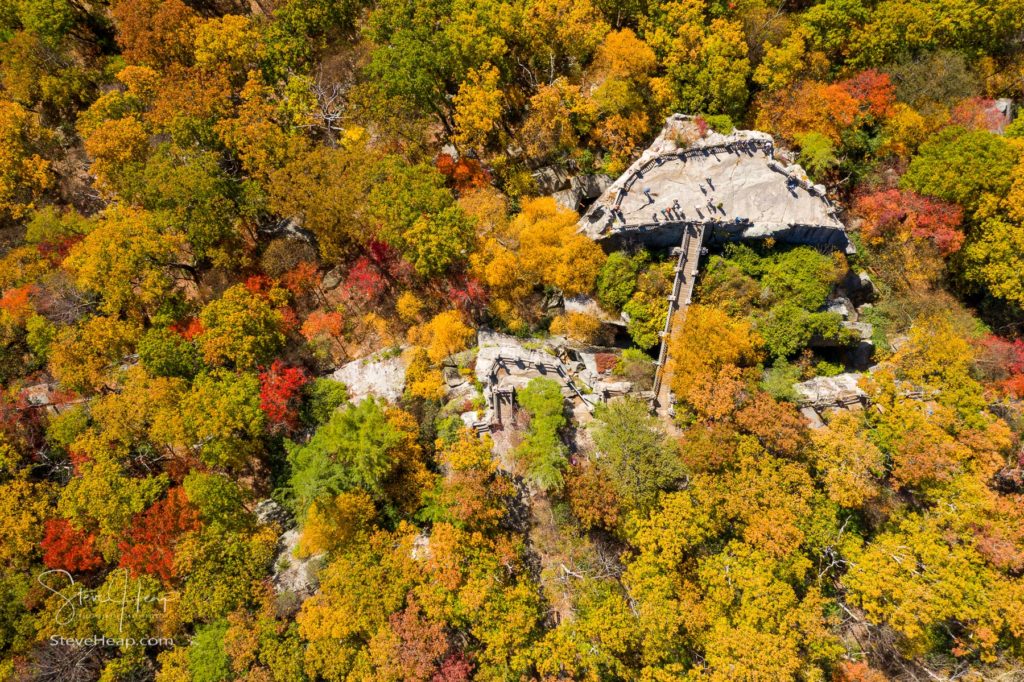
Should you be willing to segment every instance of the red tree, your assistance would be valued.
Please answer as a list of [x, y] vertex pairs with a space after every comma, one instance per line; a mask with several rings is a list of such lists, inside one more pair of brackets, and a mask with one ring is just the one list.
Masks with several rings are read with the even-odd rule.
[[249, 276], [244, 283], [245, 288], [254, 295], [265, 295], [269, 290], [273, 288], [273, 282], [267, 275], [258, 274]]
[[310, 380], [302, 368], [288, 367], [280, 360], [275, 360], [271, 367], [260, 374], [261, 390], [261, 408], [274, 427], [294, 428], [298, 422], [298, 406], [301, 388]]
[[320, 277], [316, 264], [308, 261], [303, 261], [294, 268], [283, 275], [281, 279], [283, 286], [295, 296], [299, 296], [315, 289], [320, 284]]
[[364, 256], [359, 258], [349, 271], [345, 281], [344, 290], [347, 297], [363, 304], [371, 304], [377, 302], [387, 289], [389, 285], [378, 267], [368, 258]]
[[197, 511], [189, 502], [183, 489], [179, 487], [170, 490], [166, 497], [135, 516], [127, 533], [127, 538], [119, 543], [120, 566], [129, 570], [132, 575], [148, 574], [159, 578], [168, 585], [174, 576], [174, 545], [184, 533], [198, 529], [200, 524]]
[[73, 246], [85, 238], [81, 235], [73, 235], [62, 238], [55, 242], [42, 242], [36, 245], [36, 249], [38, 253], [49, 261], [55, 267], [60, 265], [67, 257]]
[[449, 280], [448, 298], [464, 311], [473, 312], [481, 310], [486, 306], [488, 298], [486, 290], [480, 281], [473, 277], [463, 275]]
[[1003, 393], [1019, 398], [1024, 397], [1024, 341], [1019, 340], [1009, 341], [993, 334], [989, 334], [975, 342], [977, 352], [976, 365], [984, 380], [998, 387]]
[[61, 518], [47, 520], [44, 525], [45, 534], [41, 543], [44, 564], [49, 568], [63, 570], [73, 573], [91, 571], [103, 566], [103, 560], [95, 548], [95, 535], [74, 528], [68, 520]]
[[854, 210], [864, 218], [862, 232], [869, 240], [880, 241], [893, 238], [902, 239], [909, 237], [931, 240], [943, 256], [948, 256], [960, 249], [964, 240], [964, 234], [959, 228], [962, 218], [962, 209], [954, 204], [936, 199], [921, 196], [913, 192], [894, 189], [889, 189], [859, 196], [854, 200]]
[[463, 653], [454, 653], [446, 657], [433, 677], [431, 682], [468, 682], [472, 677], [473, 666]]
[[170, 329], [181, 336], [186, 340], [190, 341], [200, 334], [204, 331], [201, 321], [196, 317], [191, 317], [175, 323], [170, 326]]
[[891, 107], [895, 100], [895, 87], [887, 74], [871, 69], [867, 69], [844, 81], [840, 84], [852, 97], [860, 103], [862, 110], [878, 118], [883, 118], [888, 115]]
[[478, 160], [466, 157], [462, 157], [456, 160], [450, 155], [445, 153], [438, 156], [436, 163], [437, 169], [448, 178], [451, 184], [457, 191], [461, 192], [486, 186], [491, 183], [491, 175]]

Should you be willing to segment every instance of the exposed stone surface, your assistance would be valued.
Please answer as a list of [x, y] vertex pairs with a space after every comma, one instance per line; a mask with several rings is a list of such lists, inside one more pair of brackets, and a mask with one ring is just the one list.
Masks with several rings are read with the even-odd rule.
[[296, 529], [289, 529], [278, 539], [278, 549], [271, 578], [272, 585], [277, 593], [290, 593], [296, 596], [300, 603], [313, 594], [319, 586], [318, 573], [322, 563], [323, 555], [316, 555], [303, 559], [296, 558], [295, 553], [300, 537], [300, 532]]
[[1009, 98], [1001, 98], [992, 101], [988, 108], [989, 115], [988, 118], [989, 122], [988, 129], [993, 132], [1001, 134], [1005, 132], [1006, 127], [1013, 121], [1014, 115], [1014, 111], [1013, 100]]
[[577, 211], [580, 206], [580, 198], [576, 191], [570, 189], [555, 192], [551, 195], [559, 206], [568, 210]]
[[347, 385], [349, 399], [353, 402], [357, 402], [371, 395], [395, 403], [404, 392], [406, 367], [404, 360], [392, 351], [384, 351], [349, 363], [337, 369], [331, 374], [331, 378]]
[[21, 390], [20, 394], [27, 404], [32, 407], [45, 409], [48, 413], [56, 415], [77, 404], [86, 403], [91, 399], [85, 398], [67, 399], [64, 393], [59, 391], [57, 384], [41, 383], [26, 387]]
[[845, 373], [830, 377], [819, 376], [804, 382], [797, 383], [794, 387], [800, 398], [800, 402], [802, 406], [820, 409], [831, 406], [845, 406], [865, 401], [867, 397], [865, 393], [858, 384], [862, 375], [858, 373]]
[[577, 313], [589, 315], [598, 319], [605, 323], [621, 326], [626, 326], [626, 321], [620, 316], [611, 315], [600, 306], [596, 300], [588, 296], [582, 295], [572, 297], [566, 297], [563, 302], [565, 313]]
[[536, 183], [541, 194], [548, 195], [558, 191], [570, 189], [570, 176], [562, 169], [555, 166], [548, 166], [535, 171], [532, 176]]
[[840, 292], [846, 296], [854, 305], [859, 306], [875, 301], [877, 298], [877, 291], [872, 281], [866, 272], [853, 273], [853, 271], [849, 271], [840, 283], [838, 288]]
[[256, 517], [258, 523], [264, 525], [277, 524], [282, 530], [291, 528], [294, 524], [294, 520], [289, 512], [272, 499], [266, 499], [259, 502], [254, 508], [253, 513]]
[[800, 408], [800, 412], [807, 422], [808, 428], [813, 429], [821, 428], [825, 426], [825, 422], [813, 407], [806, 406]]
[[828, 202], [820, 188], [811, 185], [800, 166], [785, 167], [773, 159], [774, 147], [771, 135], [756, 131], [734, 131], [727, 136], [711, 131], [700, 137], [691, 118], [677, 114], [669, 118], [661, 134], [631, 167], [603, 193], [580, 221], [581, 230], [596, 240], [609, 241], [611, 247], [624, 240], [633, 240], [653, 246], [667, 246], [679, 243], [684, 223], [701, 222], [709, 225], [708, 236], [720, 240], [771, 237], [779, 240], [848, 249], [850, 245], [834, 207]]
[[301, 560], [295, 557], [295, 551], [299, 543], [300, 533], [291, 514], [274, 500], [266, 499], [258, 502], [253, 511], [259, 524], [276, 526], [284, 531], [279, 537], [271, 577], [271, 583], [278, 594], [289, 594], [294, 597], [295, 605], [299, 604], [314, 593], [318, 585], [317, 574], [321, 563], [322, 555], [313, 556]]
[[873, 334], [873, 327], [870, 323], [862, 322], [844, 321], [842, 324], [843, 328], [857, 335], [861, 341], [870, 341]]
[[603, 193], [612, 183], [612, 179], [606, 175], [580, 175], [571, 178], [569, 188], [554, 192], [552, 196], [559, 205], [574, 211], [579, 210], [584, 201], [595, 199]]
[[838, 314], [845, 320], [857, 322], [857, 310], [847, 298], [841, 297], [835, 297], [827, 301], [824, 307], [824, 311]]
[[570, 185], [572, 190], [575, 191], [580, 199], [596, 199], [610, 187], [613, 183], [613, 179], [609, 176], [602, 174], [596, 174], [594, 175], [580, 175], [572, 178]]

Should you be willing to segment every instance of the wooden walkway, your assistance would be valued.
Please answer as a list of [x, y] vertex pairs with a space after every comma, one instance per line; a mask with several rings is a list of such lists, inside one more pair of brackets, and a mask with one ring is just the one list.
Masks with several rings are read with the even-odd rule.
[[656, 410], [663, 418], [668, 418], [672, 402], [669, 389], [671, 378], [668, 372], [668, 350], [673, 324], [681, 321], [691, 300], [698, 270], [704, 236], [704, 225], [700, 223], [687, 224], [680, 246], [672, 251], [678, 256], [672, 292], [668, 298], [669, 306], [664, 330], [659, 333], [661, 337], [654, 388]]

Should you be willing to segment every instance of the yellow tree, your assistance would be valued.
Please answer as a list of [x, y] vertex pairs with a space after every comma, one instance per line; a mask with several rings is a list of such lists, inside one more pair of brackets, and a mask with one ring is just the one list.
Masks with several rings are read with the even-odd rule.
[[538, 284], [550, 285], [559, 288], [567, 296], [591, 293], [605, 258], [603, 251], [592, 240], [577, 232], [578, 215], [573, 211], [559, 207], [552, 198], [546, 197], [524, 202], [521, 213], [513, 220], [512, 229], [519, 241], [519, 256], [526, 271], [535, 275]]
[[520, 130], [521, 142], [528, 155], [534, 158], [544, 158], [560, 153], [571, 153], [577, 149], [580, 134], [590, 129], [597, 114], [596, 107], [591, 100], [582, 95], [580, 86], [569, 83], [565, 78], [559, 78], [551, 83], [541, 85], [530, 99], [527, 115]]
[[300, 157], [309, 147], [308, 141], [301, 135], [292, 131], [288, 122], [281, 113], [282, 104], [275, 92], [258, 78], [250, 77], [239, 94], [241, 101], [235, 117], [222, 119], [215, 126], [215, 130], [223, 143], [238, 156], [245, 170], [263, 182], [276, 170], [284, 167], [287, 163]]
[[577, 232], [577, 213], [561, 208], [549, 197], [524, 201], [521, 213], [511, 221], [505, 234], [494, 234], [483, 238], [479, 250], [470, 258], [474, 274], [489, 286], [492, 296], [492, 311], [513, 327], [522, 326], [526, 299], [534, 289], [543, 285], [559, 288], [566, 296], [591, 293], [606, 258], [602, 250], [593, 241]]
[[688, 307], [682, 320], [675, 324], [669, 344], [669, 362], [666, 373], [672, 378], [670, 386], [677, 396], [688, 399], [692, 392], [713, 382], [722, 371], [730, 366], [748, 366], [757, 362], [760, 356], [760, 340], [748, 322], [731, 318], [718, 308], [696, 304]]
[[439, 313], [428, 323], [410, 330], [409, 335], [412, 342], [421, 344], [426, 348], [427, 354], [432, 362], [439, 364], [446, 358], [451, 355], [467, 348], [474, 335], [474, 330], [465, 324], [462, 314], [458, 311], [450, 310]]
[[36, 116], [13, 102], [0, 101], [0, 219], [19, 219], [25, 216], [41, 193], [52, 185], [49, 162], [39, 155], [41, 144], [45, 141], [46, 133], [39, 123]]
[[0, 545], [0, 559], [7, 568], [17, 570], [27, 568], [38, 550], [38, 546], [44, 532], [43, 521], [51, 514], [53, 492], [49, 485], [16, 478], [0, 485], [0, 526], [4, 540]]
[[285, 337], [282, 330], [283, 316], [276, 304], [282, 303], [283, 290], [273, 289], [270, 297], [254, 293], [242, 285], [236, 285], [226, 290], [220, 299], [210, 302], [201, 312], [199, 317], [203, 330], [196, 341], [207, 363], [211, 365], [227, 365], [242, 369], [253, 369], [269, 360], [284, 345]]
[[51, 346], [49, 368], [54, 377], [65, 387], [78, 391], [97, 391], [111, 383], [118, 372], [121, 364], [133, 348], [142, 330], [138, 325], [109, 316], [92, 317], [79, 327], [68, 327], [60, 331]]
[[164, 301], [176, 281], [176, 273], [187, 272], [191, 265], [178, 262], [184, 254], [185, 240], [182, 235], [170, 232], [161, 226], [155, 216], [147, 212], [122, 206], [109, 209], [101, 216], [95, 229], [74, 247], [63, 265], [74, 277], [76, 283], [82, 290], [102, 296], [101, 309], [110, 315], [134, 309], [143, 311]]
[[826, 428], [811, 431], [812, 448], [811, 452], [830, 499], [845, 507], [858, 508], [881, 492], [880, 481], [885, 472], [884, 466], [885, 458], [880, 449], [864, 437], [862, 420], [854, 412], [840, 411], [831, 418]]
[[303, 525], [298, 550], [299, 556], [308, 556], [342, 549], [372, 527], [372, 523], [376, 516], [376, 509], [373, 501], [369, 494], [360, 490], [344, 491], [332, 499], [323, 502], [315, 501], [308, 510]]
[[262, 53], [259, 33], [250, 18], [242, 15], [229, 14], [221, 17], [210, 18], [197, 25], [195, 32], [195, 60], [198, 67], [213, 68], [227, 65], [233, 73], [245, 76], [247, 67], [253, 64]]
[[110, 196], [126, 186], [132, 175], [140, 169], [149, 148], [149, 137], [148, 132], [142, 122], [134, 116], [104, 120], [93, 128], [84, 140], [84, 147], [92, 161], [90, 169], [95, 176], [99, 188]]
[[480, 150], [484, 149], [499, 123], [502, 112], [502, 92], [499, 87], [500, 73], [497, 68], [489, 64], [485, 64], [478, 69], [471, 69], [453, 100], [455, 107], [454, 117], [456, 128], [454, 139], [456, 144], [469, 149]]

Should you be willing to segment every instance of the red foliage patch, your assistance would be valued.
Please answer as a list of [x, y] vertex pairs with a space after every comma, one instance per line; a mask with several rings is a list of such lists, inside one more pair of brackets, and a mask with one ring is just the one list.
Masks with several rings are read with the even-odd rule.
[[1018, 398], [1024, 397], [1024, 341], [1020, 340], [1009, 341], [993, 334], [990, 334], [974, 343], [977, 350], [976, 365], [987, 382], [994, 385], [1005, 394]]
[[245, 288], [253, 294], [262, 296], [267, 294], [274, 285], [272, 280], [268, 276], [260, 274], [261, 275], [253, 275], [247, 278], [244, 284]]
[[345, 292], [349, 298], [354, 299], [365, 304], [371, 304], [378, 301], [388, 288], [388, 284], [378, 267], [366, 256], [359, 258], [348, 272], [344, 287]]
[[479, 310], [486, 306], [488, 298], [487, 293], [483, 285], [478, 279], [468, 276], [459, 276], [449, 282], [448, 298], [464, 311], [472, 311]]
[[92, 457], [88, 455], [75, 450], [69, 450], [68, 455], [75, 475], [80, 475], [82, 465], [92, 461]]
[[35, 285], [30, 284], [20, 287], [12, 288], [5, 291], [0, 299], [0, 309], [4, 310], [20, 323], [29, 317], [33, 311], [31, 296]]
[[285, 305], [279, 309], [282, 317], [282, 331], [289, 334], [298, 329], [300, 325], [299, 319], [294, 310], [290, 305]]
[[472, 677], [473, 665], [463, 653], [455, 653], [446, 657], [440, 665], [438, 670], [433, 676], [431, 682], [468, 682]]
[[709, 129], [709, 125], [707, 121], [701, 116], [697, 116], [693, 121], [693, 122], [697, 128], [700, 137], [704, 137]]
[[133, 577], [145, 573], [159, 578], [168, 585], [174, 576], [174, 545], [183, 534], [198, 529], [200, 525], [198, 513], [188, 500], [182, 487], [169, 490], [166, 498], [155, 503], [151, 507], [135, 516], [127, 533], [127, 539], [119, 542], [120, 566], [129, 570]]
[[204, 329], [202, 324], [198, 317], [191, 317], [175, 323], [170, 326], [171, 331], [175, 332], [185, 339], [190, 341], [202, 333]]
[[294, 268], [283, 275], [281, 279], [283, 286], [295, 296], [301, 295], [315, 288], [320, 283], [320, 277], [316, 264], [308, 261], [305, 261], [300, 263]]
[[61, 518], [47, 520], [44, 525], [45, 534], [41, 544], [43, 552], [43, 562], [48, 568], [67, 571], [72, 573], [93, 571], [103, 565], [103, 560], [95, 548], [95, 535], [74, 528], [68, 520]]
[[1005, 120], [1002, 114], [996, 109], [994, 100], [978, 97], [973, 97], [961, 101], [954, 106], [951, 111], [951, 123], [973, 129], [1001, 132]]
[[611, 371], [617, 365], [619, 357], [617, 354], [611, 353], [598, 353], [594, 356], [598, 373], [605, 373]]
[[334, 311], [325, 312], [320, 310], [315, 310], [309, 314], [301, 328], [301, 333], [309, 342], [322, 337], [335, 338], [341, 338], [344, 332], [344, 317], [340, 312]]
[[271, 367], [260, 374], [261, 392], [260, 391], [261, 407], [271, 424], [278, 427], [293, 428], [298, 425], [298, 406], [301, 388], [310, 380], [304, 369], [286, 366], [281, 360], [275, 360]]
[[912, 237], [932, 241], [943, 256], [948, 256], [960, 249], [964, 240], [964, 233], [958, 229], [962, 220], [962, 209], [955, 204], [919, 195], [913, 192], [894, 189], [888, 189], [857, 197], [854, 202], [854, 210], [864, 218], [863, 233], [869, 240], [881, 241], [886, 239]]
[[68, 255], [74, 245], [83, 240], [85, 236], [79, 235], [70, 235], [56, 242], [43, 242], [38, 244], [36, 248], [38, 253], [49, 261], [53, 266], [59, 266]]
[[891, 81], [889, 75], [873, 69], [867, 69], [844, 81], [839, 84], [861, 105], [865, 112], [882, 119], [887, 116], [895, 100], [895, 86]]

